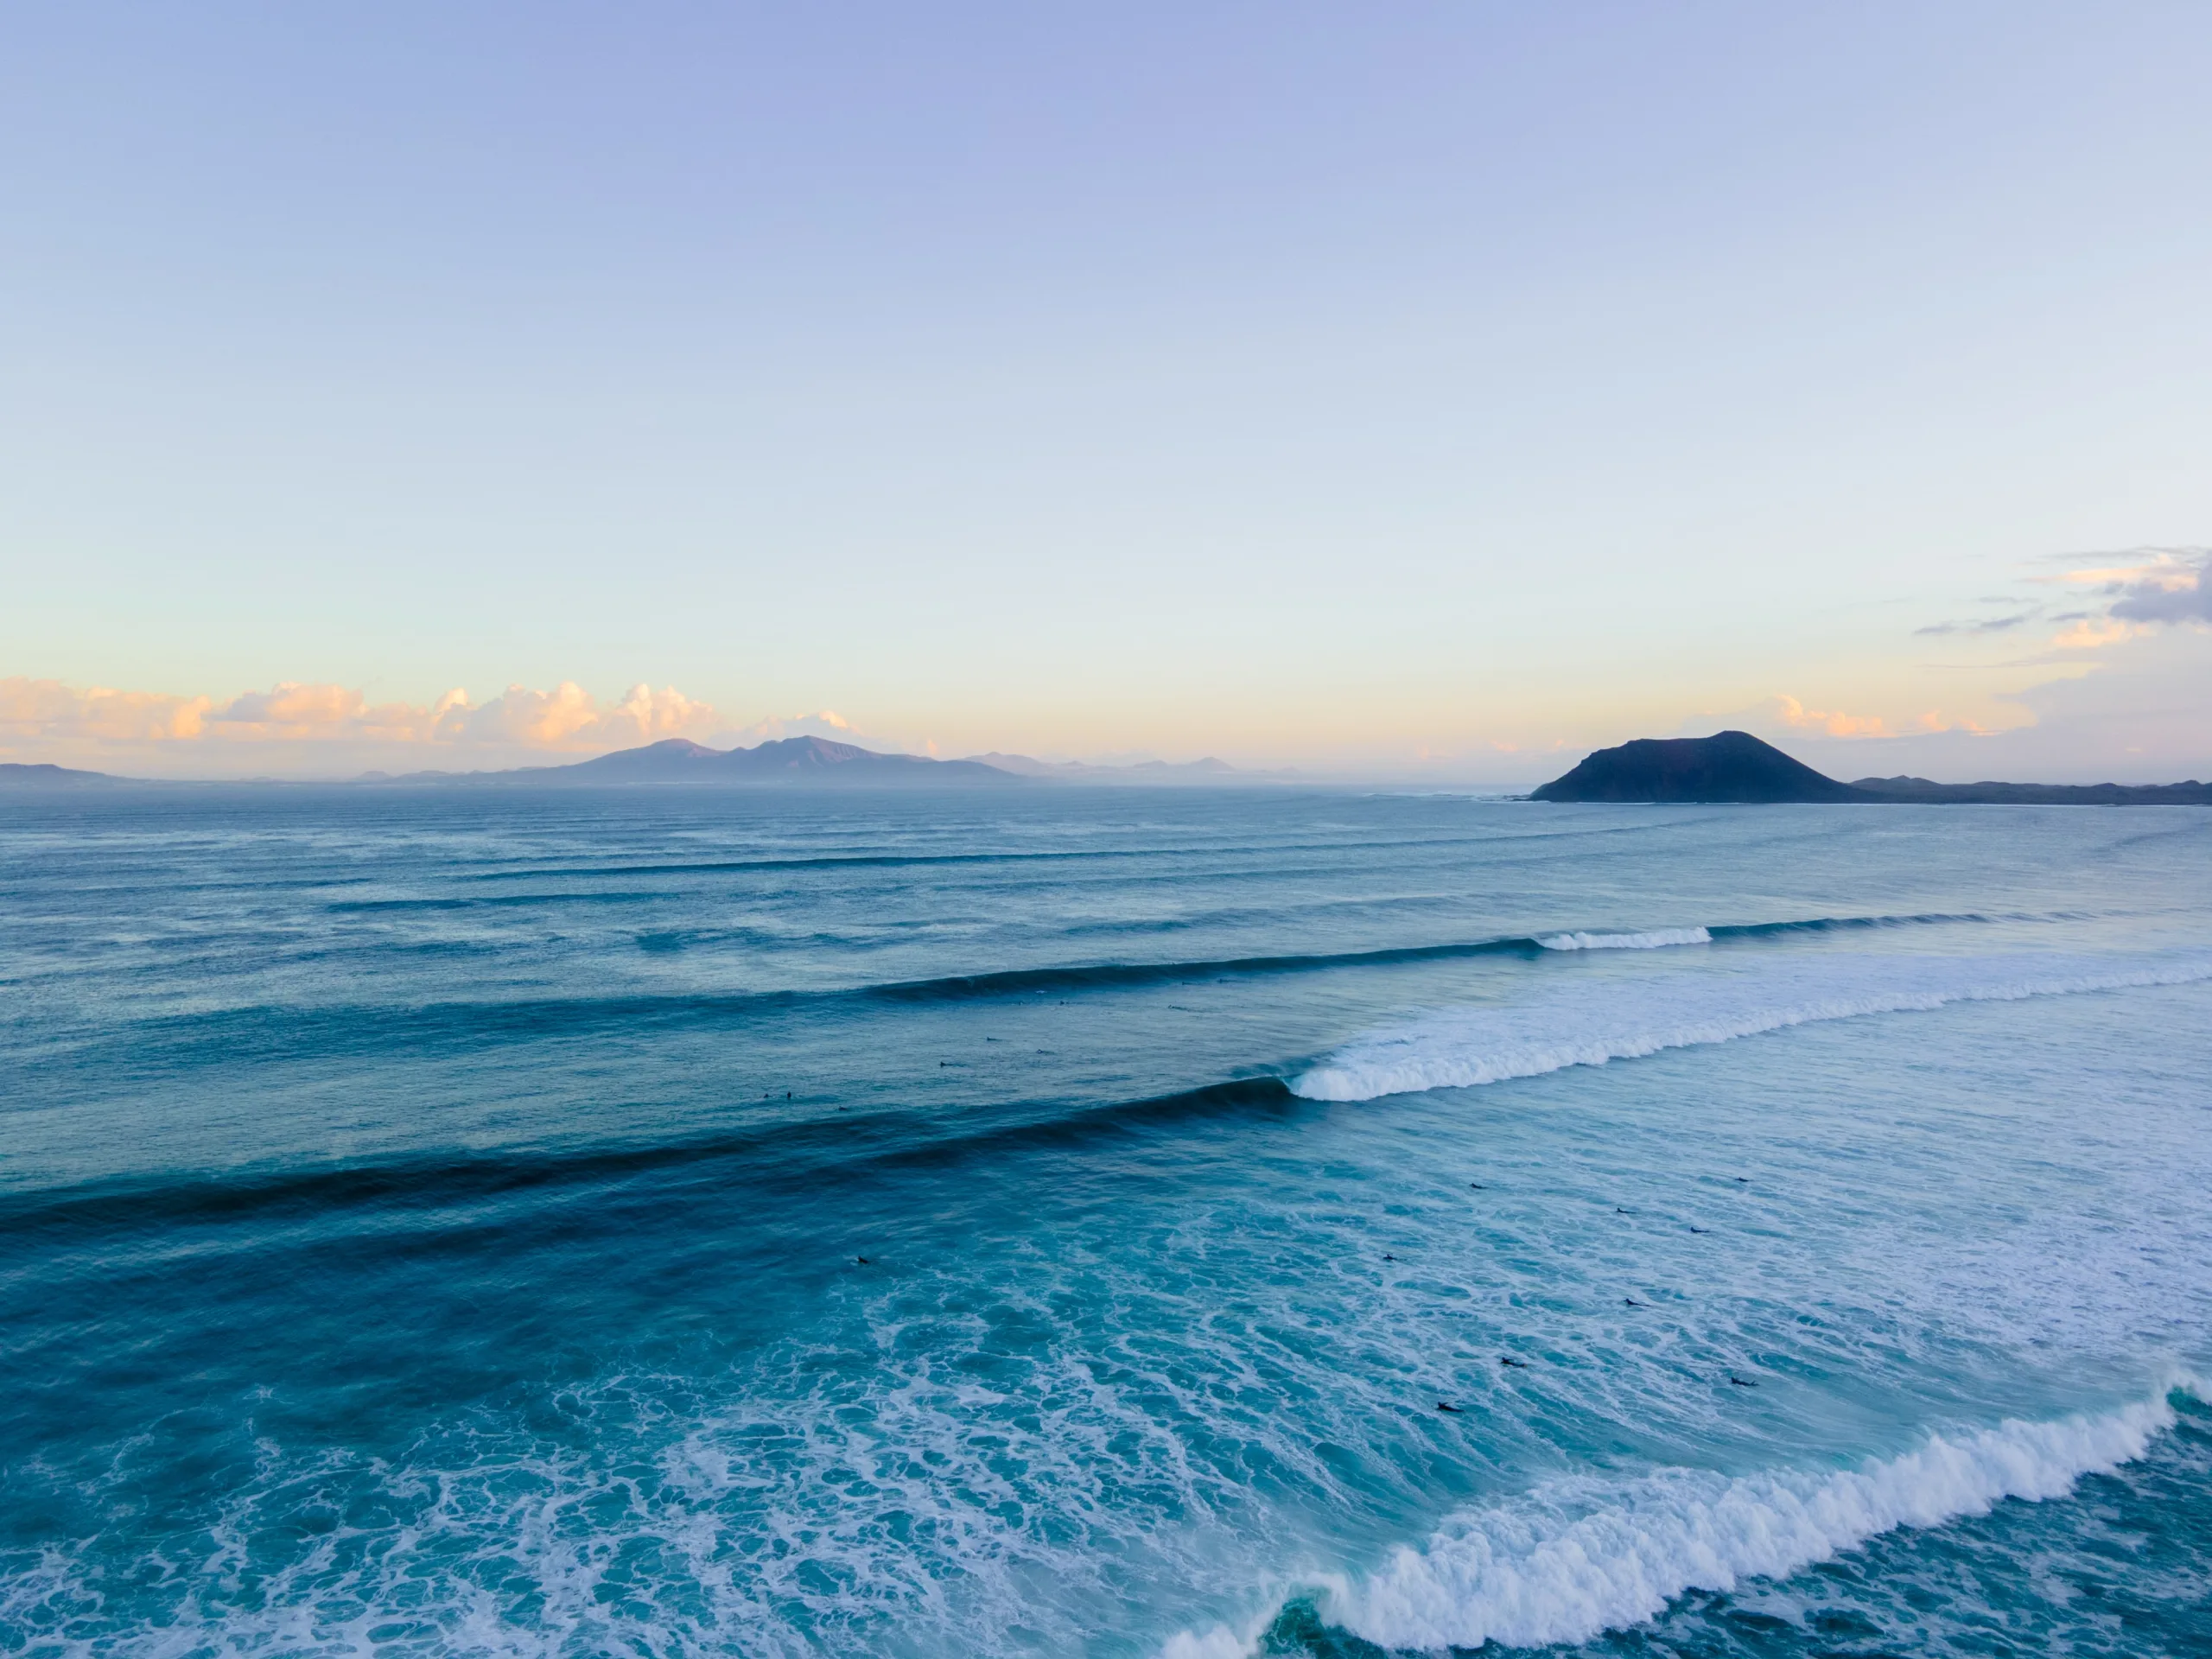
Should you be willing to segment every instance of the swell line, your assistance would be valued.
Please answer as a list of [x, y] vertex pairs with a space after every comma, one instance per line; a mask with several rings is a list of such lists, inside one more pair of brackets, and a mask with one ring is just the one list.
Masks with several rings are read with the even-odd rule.
[[1509, 937], [1481, 941], [1349, 951], [1148, 963], [1110, 963], [1090, 965], [1005, 970], [883, 984], [864, 988], [855, 995], [901, 1001], [958, 1001], [1051, 991], [1166, 984], [1212, 977], [1249, 977], [1495, 956], [1538, 957], [1544, 948], [1539, 940], [1529, 937]]
[[326, 1056], [418, 1047], [425, 1043], [556, 1038], [620, 1027], [645, 1031], [738, 1023], [787, 1011], [868, 1001], [912, 1005], [1137, 989], [1191, 983], [1497, 957], [1535, 961], [1560, 953], [1603, 949], [1646, 949], [1828, 931], [1990, 921], [1980, 915], [1929, 914], [1815, 918], [1633, 933], [1563, 933], [1343, 951], [1182, 960], [1065, 964], [846, 986], [448, 1001], [412, 1005], [359, 1004], [318, 1007], [255, 1004], [149, 1017], [132, 1028], [213, 1045], [226, 1062], [290, 1052], [309, 1034]]
[[1362, 842], [1285, 842], [1281, 844], [1075, 849], [944, 854], [857, 854], [577, 866], [547, 865], [466, 874], [458, 879], [483, 882], [562, 877], [593, 878], [855, 868], [897, 868], [1035, 862], [1056, 862], [1315, 854], [1488, 844], [1497, 836], [1402, 837]]
[[[903, 1111], [785, 1118], [683, 1140], [474, 1152], [453, 1149], [324, 1166], [170, 1172], [0, 1193], [0, 1236], [54, 1247], [88, 1235], [137, 1231], [157, 1237], [172, 1226], [300, 1217], [323, 1226], [337, 1212], [423, 1213], [527, 1194], [614, 1186], [636, 1178], [688, 1172], [722, 1190], [736, 1185], [813, 1190], [832, 1171], [874, 1164], [941, 1164], [1014, 1147], [1062, 1145], [1103, 1136], [1145, 1134], [1160, 1125], [1218, 1114], [1305, 1109], [1278, 1075], [1259, 1073], [1144, 1098], [1077, 1105], [1033, 1101], [965, 1112], [952, 1119]], [[672, 1189], [658, 1179], [652, 1190], [658, 1203], [670, 1200]]]
[[1250, 977], [1500, 956], [1539, 959], [1549, 952], [1611, 949], [1637, 950], [1705, 944], [1725, 938], [1759, 938], [1797, 933], [1936, 925], [1989, 923], [1993, 918], [1979, 913], [1927, 913], [1912, 915], [1821, 918], [1764, 923], [1608, 932], [1578, 931], [1370, 950], [1147, 963], [1121, 963], [1007, 970], [879, 984], [853, 993], [896, 1001], [953, 1001], [1052, 991], [1173, 983], [1212, 977]]
[[1713, 925], [1708, 930], [1714, 938], [1747, 938], [1777, 937], [1790, 934], [1949, 925], [1991, 925], [1999, 921], [2037, 921], [2051, 919], [2043, 915], [2024, 912], [1997, 917], [1978, 912], [1922, 912], [1918, 913], [1815, 918], [1762, 923]]

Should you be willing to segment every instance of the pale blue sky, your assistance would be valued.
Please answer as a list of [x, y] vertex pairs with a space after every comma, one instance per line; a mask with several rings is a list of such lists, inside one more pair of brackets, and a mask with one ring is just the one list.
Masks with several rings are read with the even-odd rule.
[[[211, 699], [299, 681], [409, 705], [572, 681], [604, 703], [639, 682], [679, 688], [726, 728], [828, 706], [885, 741], [1078, 754], [1128, 749], [1338, 766], [1547, 775], [1542, 752], [1740, 717], [1827, 744], [1835, 721], [2036, 726], [2007, 740], [1854, 739], [1929, 768], [2115, 772], [2212, 762], [2212, 636], [2186, 621], [2088, 635], [2116, 588], [2051, 580], [2095, 565], [2185, 588], [2212, 538], [2212, 10], [2200, 5], [828, 7], [643, 6], [14, 7], [0, 94], [0, 677]], [[2014, 694], [2088, 668], [2101, 715], [2066, 735], [2082, 685]], [[60, 717], [14, 728], [12, 755], [67, 748]], [[2027, 610], [2031, 620], [1993, 633], [1914, 632]]]

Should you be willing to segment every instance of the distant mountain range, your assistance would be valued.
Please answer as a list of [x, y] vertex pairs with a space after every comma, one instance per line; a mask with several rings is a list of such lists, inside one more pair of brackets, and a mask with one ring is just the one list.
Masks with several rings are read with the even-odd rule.
[[2212, 804], [2212, 786], [2195, 781], [2164, 785], [2060, 785], [1990, 782], [1948, 785], [1917, 778], [1863, 779], [1849, 785], [1825, 776], [1746, 732], [1726, 731], [1707, 738], [1637, 741], [1593, 753], [1567, 773], [1533, 791], [1531, 799], [1553, 802], [2089, 804]]
[[368, 773], [359, 782], [378, 784], [561, 786], [665, 784], [932, 786], [1014, 785], [1025, 780], [1010, 771], [976, 760], [942, 760], [903, 754], [886, 754], [811, 735], [763, 742], [755, 747], [718, 750], [684, 739], [671, 739], [569, 765], [472, 772], [419, 772], [395, 776]]
[[674, 738], [567, 766], [472, 773], [416, 772], [391, 778], [372, 773], [360, 781], [395, 783], [510, 783], [537, 785], [679, 783], [850, 785], [872, 786], [993, 786], [1045, 780], [1110, 783], [1216, 781], [1236, 777], [1235, 768], [1213, 758], [1179, 765], [1154, 761], [1121, 767], [1046, 762], [1025, 756], [996, 753], [952, 760], [880, 753], [812, 735], [763, 742], [755, 747], [720, 750]]
[[[1174, 783], [1264, 780], [1269, 774], [1239, 774], [1226, 763], [1212, 758], [1179, 765], [1154, 761], [1123, 766], [1044, 762], [1026, 756], [995, 753], [952, 760], [880, 752], [814, 736], [800, 736], [722, 751], [683, 739], [671, 739], [572, 764], [466, 772], [425, 771], [395, 775], [374, 771], [351, 782], [364, 785], [555, 787], [665, 785], [863, 786], [944, 788], [1017, 786], [1045, 781], [1096, 783]], [[0, 785], [61, 786], [110, 785], [146, 781], [44, 764], [0, 763]]]

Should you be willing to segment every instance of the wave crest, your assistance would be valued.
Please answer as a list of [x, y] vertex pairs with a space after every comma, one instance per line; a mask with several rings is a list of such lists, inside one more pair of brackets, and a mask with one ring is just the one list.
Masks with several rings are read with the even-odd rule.
[[1596, 933], [1580, 931], [1538, 938], [1535, 942], [1543, 949], [1555, 950], [1656, 949], [1681, 945], [1711, 944], [1713, 936], [1706, 927], [1700, 926], [1624, 933]]
[[1770, 965], [1758, 971], [1670, 974], [1661, 978], [1567, 987], [1547, 999], [1520, 1005], [1438, 1010], [1355, 1039], [1294, 1080], [1292, 1090], [1307, 1099], [1351, 1102], [1442, 1088], [1470, 1087], [1758, 1034], [1802, 1024], [1886, 1013], [1932, 1010], [1959, 1001], [1996, 1001], [2194, 982], [2212, 978], [2212, 960], [2040, 957], [1882, 957], [1853, 956]]
[[[1983, 1432], [1930, 1438], [1908, 1454], [1829, 1474], [1769, 1472], [1732, 1479], [1690, 1469], [1663, 1471], [1594, 1504], [1586, 1489], [1535, 1494], [1526, 1503], [1454, 1517], [1420, 1549], [1400, 1548], [1377, 1573], [1328, 1598], [1331, 1621], [1382, 1647], [1422, 1649], [1581, 1643], [1655, 1617], [1675, 1598], [1694, 1588], [1728, 1592], [1746, 1578], [1781, 1578], [1900, 1527], [1927, 1528], [1986, 1511], [2006, 1497], [2036, 1501], [2067, 1496], [2080, 1478], [2134, 1460], [2177, 1419], [2168, 1390], [2109, 1414], [2040, 1422], [2012, 1420]], [[2202, 1396], [2192, 1378], [2172, 1386]]]
[[1777, 1471], [1736, 1478], [1688, 1468], [1666, 1469], [1627, 1484], [1592, 1479], [1555, 1482], [1508, 1503], [1452, 1516], [1420, 1548], [1402, 1545], [1364, 1580], [1315, 1576], [1302, 1596], [1241, 1633], [1224, 1626], [1179, 1633], [1164, 1646], [1160, 1659], [1236, 1659], [1267, 1649], [1268, 1632], [1297, 1613], [1393, 1651], [1580, 1644], [1650, 1620], [1689, 1591], [1732, 1592], [1746, 1580], [1780, 1580], [1901, 1528], [1931, 1528], [1986, 1512], [2008, 1497], [2036, 1502], [2069, 1496], [2079, 1479], [2133, 1462], [2177, 1421], [2174, 1394], [2207, 1399], [2204, 1382], [2183, 1373], [2170, 1377], [2152, 1396], [2106, 1413], [2041, 1421], [2009, 1419], [1987, 1430], [1931, 1434], [1914, 1451], [1839, 1471]]

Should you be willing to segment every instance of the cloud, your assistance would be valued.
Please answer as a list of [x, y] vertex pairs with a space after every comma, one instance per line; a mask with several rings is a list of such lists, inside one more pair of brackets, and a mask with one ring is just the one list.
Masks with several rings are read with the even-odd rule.
[[268, 690], [242, 693], [208, 715], [211, 739], [240, 742], [277, 741], [308, 741], [327, 739], [368, 739], [389, 742], [429, 741], [450, 734], [440, 732], [443, 717], [455, 700], [465, 702], [465, 694], [455, 691], [428, 708], [397, 702], [372, 706], [362, 690], [334, 684], [283, 682]]
[[358, 719], [366, 705], [364, 693], [337, 686], [285, 682], [268, 691], [241, 694], [211, 716], [217, 722], [266, 726], [307, 727], [333, 725]]
[[1779, 694], [1769, 701], [1770, 708], [1782, 722], [1792, 728], [1816, 728], [1834, 737], [1868, 737], [1891, 734], [1884, 719], [1878, 715], [1859, 715], [1808, 709], [1794, 696]]
[[709, 741], [715, 747], [750, 747], [764, 742], [799, 736], [815, 736], [880, 751], [906, 752], [906, 745], [885, 739], [866, 736], [836, 712], [824, 709], [812, 714], [767, 717], [746, 727], [724, 729]]
[[2110, 608], [2113, 618], [2142, 624], [2179, 623], [2212, 624], [2212, 583], [2206, 580], [2212, 569], [2212, 553], [2199, 552], [2192, 561], [2173, 557], [2133, 574], [2122, 595]]
[[1878, 746], [1878, 761], [1860, 762], [1864, 744], [1835, 741], [1813, 732], [1772, 734], [1808, 763], [1840, 777], [1906, 772], [1961, 783], [1987, 779], [2060, 782], [2161, 782], [2212, 777], [2212, 727], [2202, 712], [2212, 704], [2212, 633], [2188, 627], [2160, 627], [2145, 630], [2090, 657], [2075, 654], [2069, 674], [1994, 695], [1994, 702], [2018, 714], [2019, 719], [1993, 718], [1990, 731], [1961, 721], [1942, 733], [1906, 730]]
[[[2116, 552], [2069, 554], [2042, 561], [2049, 569], [2024, 579], [2033, 586], [2066, 590], [2069, 609], [2012, 599], [2004, 614], [1977, 620], [1946, 620], [1915, 629], [1916, 636], [1974, 638], [2012, 634], [2033, 623], [2050, 628], [2028, 654], [1997, 666], [2015, 670], [2065, 664], [2071, 674], [2085, 671], [2091, 657], [2168, 626], [2205, 627], [2212, 623], [2212, 551], [2204, 547], [2144, 547]], [[1993, 596], [1983, 603], [2008, 603]]]
[[471, 705], [463, 691], [448, 692], [431, 712], [434, 740], [553, 749], [605, 749], [683, 736], [702, 737], [719, 722], [712, 706], [689, 698], [671, 686], [657, 692], [645, 683], [632, 687], [618, 702], [604, 709], [577, 683], [565, 681], [547, 692], [515, 684], [482, 705]]
[[2053, 648], [2063, 651], [2095, 650], [2131, 639], [2143, 631], [2139, 626], [2109, 617], [2101, 618], [2092, 616], [2076, 621], [2051, 638], [2050, 644]]
[[[2212, 704], [2212, 637], [2204, 607], [2212, 549], [2168, 549], [2120, 555], [2081, 555], [2031, 579], [2064, 592], [2063, 608], [2035, 607], [2035, 652], [1988, 666], [2013, 682], [1953, 681], [1977, 700], [1974, 720], [1930, 710], [1916, 721], [1826, 710], [1781, 696], [1728, 717], [1839, 777], [1907, 772], [1944, 779], [2011, 779], [2022, 781], [2163, 781], [2212, 775], [2212, 727], [2202, 712]], [[1868, 764], [1864, 740], [1872, 738], [1882, 759]], [[1717, 711], [1708, 710], [1697, 728], [1707, 731]]]
[[2005, 632], [2024, 625], [2035, 618], [2037, 612], [2028, 611], [2008, 616], [1980, 620], [1947, 621], [1915, 629], [1916, 635], [1942, 635], [1959, 634], [1984, 635]]
[[1796, 697], [1778, 693], [1761, 707], [1763, 714], [1787, 727], [1802, 730], [1816, 730], [1830, 737], [1846, 739], [1874, 739], [1957, 731], [1979, 735], [1985, 729], [1970, 719], [1948, 717], [1937, 709], [1928, 709], [1901, 727], [1892, 728], [1885, 717], [1876, 715], [1862, 715], [1808, 709]]
[[151, 742], [194, 740], [201, 736], [213, 702], [207, 696], [189, 697], [94, 687], [79, 690], [58, 681], [0, 677], [0, 738], [12, 746], [80, 739], [103, 742]]
[[[228, 750], [276, 746], [331, 752], [448, 750], [465, 753], [478, 763], [546, 753], [586, 754], [677, 736], [703, 737], [722, 722], [715, 709], [671, 688], [638, 684], [605, 705], [573, 681], [543, 691], [516, 684], [480, 705], [458, 688], [428, 704], [371, 703], [363, 690], [334, 684], [289, 681], [218, 702], [212, 697], [72, 688], [57, 680], [0, 679], [0, 751], [8, 753]], [[435, 756], [423, 756], [412, 765], [438, 765]]]
[[2212, 626], [2212, 550], [2202, 548], [2145, 548], [2123, 554], [2087, 556], [2129, 562], [2088, 564], [2036, 580], [2095, 590], [2110, 602], [2100, 611], [2068, 613], [2056, 619], [2074, 623], [2052, 639], [2053, 646], [2065, 651], [2093, 650], [2120, 643], [2163, 625]]

